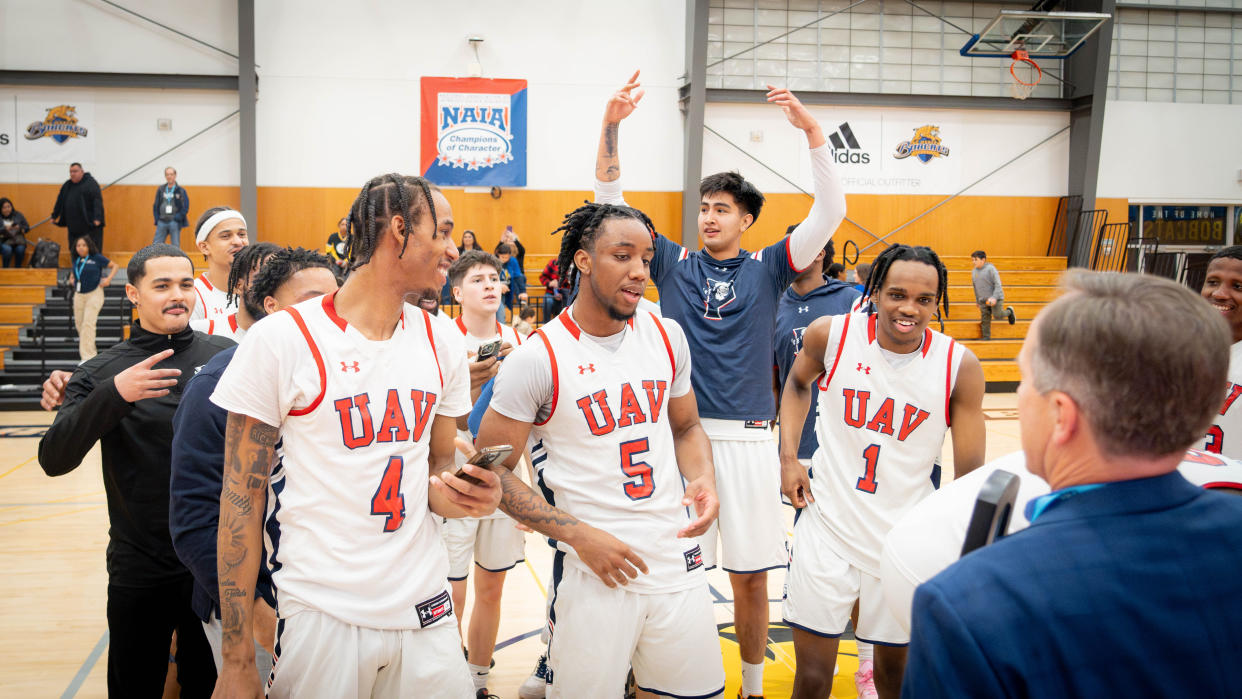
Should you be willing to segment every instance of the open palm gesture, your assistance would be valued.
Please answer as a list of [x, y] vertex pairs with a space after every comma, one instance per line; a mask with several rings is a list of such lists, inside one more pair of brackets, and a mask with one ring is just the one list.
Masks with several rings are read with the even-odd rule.
[[641, 84], [638, 80], [640, 70], [636, 71], [626, 84], [611, 96], [606, 106], [605, 121], [610, 122], [618, 122], [629, 116], [635, 109], [645, 93], [641, 88]]

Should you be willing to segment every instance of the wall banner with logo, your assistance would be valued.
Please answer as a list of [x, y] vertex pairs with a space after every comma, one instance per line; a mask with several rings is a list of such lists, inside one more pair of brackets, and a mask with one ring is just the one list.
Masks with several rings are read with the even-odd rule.
[[527, 104], [527, 81], [514, 79], [455, 78], [422, 77], [421, 82], [421, 111], [420, 172], [434, 183], [449, 186], [526, 186]]
[[33, 100], [26, 98], [18, 98], [15, 105], [16, 118], [11, 139], [16, 145], [16, 161], [31, 163], [68, 163], [78, 161], [88, 164], [95, 159], [94, 108], [93, 102], [81, 100]]

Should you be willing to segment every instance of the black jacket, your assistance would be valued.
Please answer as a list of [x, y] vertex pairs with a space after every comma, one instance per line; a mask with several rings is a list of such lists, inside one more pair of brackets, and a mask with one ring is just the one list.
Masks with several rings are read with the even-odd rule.
[[55, 225], [68, 228], [70, 234], [86, 233], [95, 228], [94, 221], [99, 221], [98, 227], [103, 227], [105, 223], [103, 202], [100, 186], [89, 172], [84, 174], [82, 179], [78, 184], [66, 179], [59, 192], [52, 215]]
[[[235, 344], [230, 340], [185, 330], [173, 336], [148, 333], [135, 323], [129, 340], [113, 346], [78, 367], [66, 388], [65, 400], [51, 427], [39, 443], [39, 463], [49, 476], [64, 475], [79, 466], [89, 450], [99, 441], [110, 521], [107, 567], [111, 585], [142, 587], [167, 582], [189, 574], [173, 550], [168, 523], [172, 420], [186, 383], [214, 354]], [[143, 359], [171, 347], [176, 352], [155, 367], [181, 369], [176, 386], [166, 396], [130, 403], [121, 398], [112, 378]]]

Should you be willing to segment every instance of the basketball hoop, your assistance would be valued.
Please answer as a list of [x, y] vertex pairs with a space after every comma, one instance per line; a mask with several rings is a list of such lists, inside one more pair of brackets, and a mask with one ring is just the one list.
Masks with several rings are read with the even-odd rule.
[[1009, 71], [1011, 76], [1010, 93], [1015, 99], [1024, 100], [1031, 95], [1042, 79], [1042, 71], [1036, 62], [1030, 58], [1026, 50], [1015, 50], [1012, 54], [1012, 60]]

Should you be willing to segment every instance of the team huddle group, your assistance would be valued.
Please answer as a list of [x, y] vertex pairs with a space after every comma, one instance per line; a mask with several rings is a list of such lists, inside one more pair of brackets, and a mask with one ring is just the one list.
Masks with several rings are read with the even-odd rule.
[[[852, 619], [861, 659], [854, 683], [861, 697], [897, 694], [922, 696], [937, 682], [916, 642], [909, 675], [910, 605], [894, 604], [885, 541], [917, 508], [942, 496], [938, 459], [950, 430], [957, 478], [984, 464], [983, 370], [970, 350], [928, 326], [938, 309], [949, 310], [946, 270], [931, 248], [892, 245], [876, 258], [863, 293], [822, 274], [832, 259], [831, 236], [845, 216], [845, 198], [820, 126], [791, 92], [773, 87], [767, 96], [808, 139], [816, 197], [809, 213], [783, 240], [752, 253], [741, 249], [741, 236], [759, 216], [764, 196], [735, 172], [708, 176], [700, 185], [699, 250], [689, 250], [657, 232], [645, 214], [625, 204], [620, 178], [619, 126], [643, 97], [637, 73], [607, 103], [596, 162], [595, 200], [564, 216], [558, 266], [571, 305], [526, 338], [499, 322], [501, 262], [488, 253], [454, 248], [452, 208], [439, 189], [422, 178], [388, 174], [367, 182], [349, 213], [346, 280], [338, 287], [333, 262], [315, 252], [248, 242], [245, 219], [230, 208], [207, 211], [195, 234], [231, 266], [225, 290], [206, 284], [180, 249], [156, 243], [129, 262], [127, 292], [139, 315], [129, 340], [45, 384], [45, 405], [61, 409], [40, 446], [40, 462], [51, 476], [74, 469], [97, 440], [101, 445], [109, 508], [109, 690], [115, 696], [158, 696], [174, 627], [182, 696], [262, 697], [486, 697], [506, 572], [523, 560], [524, 531], [538, 531], [555, 549], [542, 640], [548, 645], [522, 697], [608, 697], [626, 692], [627, 675], [642, 696], [711, 697], [724, 693], [725, 673], [706, 570], [718, 566], [730, 575], [744, 697], [761, 696], [769, 617], [767, 570], [786, 569], [781, 615], [794, 632], [796, 697], [823, 697], [831, 691], [838, 641]], [[462, 312], [453, 320], [436, 309], [446, 277]], [[471, 574], [476, 595], [468, 629], [456, 625]], [[660, 291], [659, 313], [639, 307], [649, 279]], [[788, 545], [781, 493], [800, 511]], [[1209, 434], [1208, 449], [1219, 452], [1228, 426]], [[490, 468], [470, 462], [496, 451], [504, 456]]]

